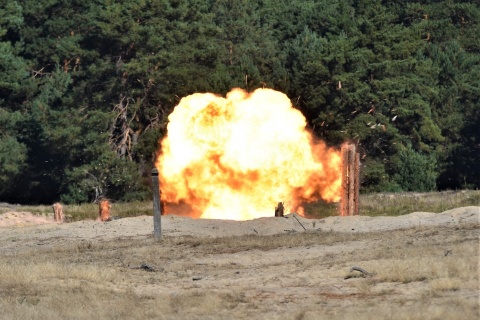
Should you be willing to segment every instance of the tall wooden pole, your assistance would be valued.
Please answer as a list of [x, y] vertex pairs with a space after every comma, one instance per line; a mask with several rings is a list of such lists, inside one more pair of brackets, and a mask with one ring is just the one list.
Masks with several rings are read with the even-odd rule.
[[348, 214], [346, 215], [354, 215], [355, 201], [354, 192], [355, 194], [355, 181], [356, 179], [354, 170], [355, 154], [356, 149], [354, 144], [350, 144], [348, 147]]
[[359, 215], [359, 196], [360, 176], [360, 154], [359, 152], [355, 152], [354, 173], [355, 177], [354, 188], [354, 196], [355, 202], [353, 214], [355, 215]]
[[341, 195], [340, 212], [341, 216], [342, 216], [346, 215], [347, 211], [348, 203], [348, 146], [344, 145], [343, 144], [341, 149], [342, 169], [342, 176]]
[[359, 193], [359, 175], [360, 163], [359, 154], [356, 150], [355, 144], [346, 144], [341, 147], [342, 165], [342, 191], [340, 207], [340, 214], [343, 216], [358, 215]]
[[161, 237], [161, 214], [160, 193], [158, 175], [158, 171], [155, 167], [152, 171], [151, 175], [152, 179], [153, 196], [154, 230], [154, 238], [156, 239], [160, 239]]

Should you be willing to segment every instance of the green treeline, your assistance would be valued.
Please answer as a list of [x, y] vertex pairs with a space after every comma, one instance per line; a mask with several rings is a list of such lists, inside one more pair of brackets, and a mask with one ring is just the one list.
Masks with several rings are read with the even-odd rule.
[[150, 173], [158, 142], [165, 133], [168, 115], [182, 97], [195, 92], [225, 93], [236, 86], [252, 91], [262, 86], [287, 93], [295, 107], [302, 111], [315, 134], [333, 146], [348, 140], [359, 141], [362, 161], [362, 191], [418, 191], [480, 187], [480, 8], [477, 1], [288, 0], [81, 0], [0, 0], [0, 201], [24, 203], [49, 203], [60, 200], [69, 203], [92, 201], [100, 195], [123, 201], [148, 198]]

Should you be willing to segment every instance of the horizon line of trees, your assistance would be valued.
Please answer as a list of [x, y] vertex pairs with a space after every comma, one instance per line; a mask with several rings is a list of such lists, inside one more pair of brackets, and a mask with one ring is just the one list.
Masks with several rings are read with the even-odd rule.
[[181, 98], [195, 92], [225, 93], [236, 87], [251, 91], [261, 86], [284, 92], [305, 116], [311, 131], [331, 145], [339, 145], [346, 140], [358, 142], [362, 160], [361, 192], [392, 191], [426, 191], [480, 187], [480, 11], [477, 1], [298, 0], [233, 1], [229, 0], [90, 0], [0, 0], [0, 201], [37, 204], [58, 201], [69, 203], [91, 202], [102, 196], [119, 201], [149, 199], [150, 174], [160, 139], [166, 134], [167, 117]]

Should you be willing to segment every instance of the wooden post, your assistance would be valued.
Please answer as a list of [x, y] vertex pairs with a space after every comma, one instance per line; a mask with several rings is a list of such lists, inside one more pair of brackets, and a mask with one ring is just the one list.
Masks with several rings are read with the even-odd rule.
[[347, 215], [348, 201], [348, 146], [346, 145], [342, 145], [341, 151], [342, 165], [342, 175], [341, 196], [340, 211], [340, 215], [343, 216]]
[[283, 202], [279, 202], [277, 207], [275, 209], [275, 217], [284, 217], [284, 209]]
[[360, 154], [359, 152], [355, 152], [354, 165], [354, 174], [355, 178], [354, 187], [354, 211], [354, 215], [359, 215], [359, 196], [360, 176]]
[[160, 239], [161, 237], [161, 212], [162, 206], [160, 202], [160, 195], [158, 175], [158, 171], [155, 167], [152, 171], [151, 175], [152, 179], [153, 197], [153, 203], [154, 225], [154, 238], [156, 239]]
[[354, 171], [355, 149], [355, 145], [351, 143], [348, 147], [348, 214], [346, 215], [354, 215], [355, 201], [354, 195], [355, 187], [355, 176]]
[[344, 144], [341, 149], [342, 161], [342, 195], [340, 207], [340, 215], [345, 216], [358, 215], [359, 193], [359, 176], [360, 162], [359, 153], [357, 153], [355, 144]]
[[103, 199], [99, 201], [99, 217], [101, 221], [109, 221], [110, 217], [109, 211], [111, 207], [111, 206], [108, 200], [104, 199]]
[[54, 213], [54, 221], [58, 223], [63, 223], [64, 221], [63, 206], [59, 203], [54, 203], [52, 207], [53, 207]]

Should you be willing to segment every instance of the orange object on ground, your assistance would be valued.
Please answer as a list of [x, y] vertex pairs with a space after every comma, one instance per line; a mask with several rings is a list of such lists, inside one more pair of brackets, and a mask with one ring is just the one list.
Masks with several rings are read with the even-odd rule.
[[99, 203], [99, 216], [101, 221], [108, 221], [110, 217], [109, 211], [111, 207], [111, 206], [108, 200], [101, 200]]

